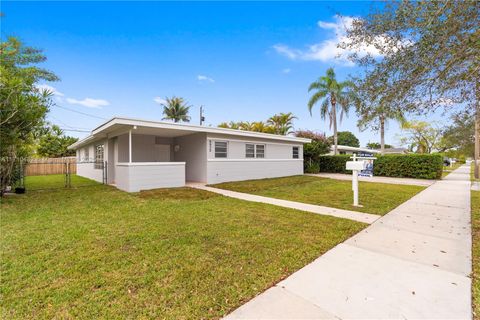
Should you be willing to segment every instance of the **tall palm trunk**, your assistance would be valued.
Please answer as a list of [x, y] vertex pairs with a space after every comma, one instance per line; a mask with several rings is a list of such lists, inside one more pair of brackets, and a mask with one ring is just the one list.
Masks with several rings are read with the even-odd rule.
[[380, 151], [382, 155], [384, 154], [385, 150], [385, 118], [382, 114], [380, 117], [380, 144], [381, 146]]
[[334, 135], [334, 155], [337, 155], [338, 143], [337, 127], [336, 108], [336, 98], [333, 94], [331, 98], [332, 112], [333, 129]]

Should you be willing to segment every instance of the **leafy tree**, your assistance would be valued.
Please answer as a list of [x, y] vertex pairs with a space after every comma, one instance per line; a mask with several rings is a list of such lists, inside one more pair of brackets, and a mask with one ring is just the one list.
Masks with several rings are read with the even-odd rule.
[[298, 118], [293, 115], [294, 114], [290, 112], [288, 113], [282, 113], [276, 114], [271, 117], [267, 120], [267, 124], [269, 124], [272, 128], [273, 126], [274, 132], [275, 134], [284, 135], [290, 134], [293, 128], [294, 128], [293, 124], [293, 120]]
[[187, 104], [183, 98], [174, 96], [171, 98], [166, 97], [165, 102], [159, 104], [163, 107], [163, 112], [164, 116], [163, 120], [172, 120], [176, 123], [181, 121], [186, 122], [190, 122], [189, 110], [191, 106], [187, 105]]
[[[360, 147], [360, 143], [358, 139], [352, 132], [348, 131], [341, 131], [337, 133], [338, 137], [338, 144], [341, 145], [355, 147]], [[332, 142], [334, 137], [333, 136], [328, 139]]]
[[[377, 150], [381, 149], [381, 144], [377, 142], [371, 142], [367, 143], [366, 147], [370, 149]], [[384, 144], [384, 148], [393, 148], [393, 146], [388, 144]]]
[[46, 133], [41, 136], [38, 143], [37, 152], [39, 156], [48, 157], [62, 157], [71, 156], [75, 155], [75, 150], [69, 150], [67, 147], [76, 142], [78, 138], [67, 136], [64, 133], [58, 126], [52, 125], [51, 127], [47, 127]]
[[[480, 156], [480, 88], [480, 58], [480, 34], [479, 30], [480, 12], [480, 3], [476, 1], [396, 1], [386, 2], [384, 6], [375, 8], [367, 17], [354, 19], [345, 41], [339, 46], [355, 53], [349, 55], [351, 60], [367, 68], [363, 81], [366, 85], [370, 83], [378, 83], [380, 79], [388, 79], [391, 85], [384, 87], [381, 93], [385, 104], [394, 110], [400, 110], [404, 113], [409, 112], [426, 113], [441, 107], [450, 109], [454, 106], [475, 115], [477, 143], [475, 148], [477, 160]], [[373, 50], [367, 50], [382, 58], [378, 59], [372, 54], [366, 54], [365, 46]], [[480, 162], [478, 160], [475, 171], [478, 178]]]
[[52, 104], [51, 93], [37, 89], [36, 85], [40, 80], [55, 81], [59, 79], [50, 71], [37, 67], [36, 64], [43, 62], [47, 59], [40, 50], [25, 46], [16, 38], [10, 37], [0, 44], [0, 143], [0, 194], [4, 193], [5, 187], [15, 182], [14, 174], [16, 165], [19, 160], [30, 155], [34, 134], [43, 127], [46, 114]]
[[304, 160], [305, 164], [318, 163], [319, 157], [330, 152], [331, 142], [324, 134], [312, 131], [306, 130], [300, 130], [295, 132], [296, 137], [308, 138], [312, 140], [312, 142], [304, 145], [303, 150], [304, 156]]
[[440, 145], [441, 133], [442, 133], [440, 129], [424, 121], [412, 121], [408, 122], [404, 122], [402, 125], [402, 135], [400, 139], [401, 143], [405, 145], [409, 145], [409, 149], [417, 153], [431, 153], [435, 150], [439, 151]]
[[355, 91], [358, 98], [356, 101], [356, 112], [359, 118], [357, 125], [361, 131], [369, 129], [380, 133], [380, 148], [381, 154], [384, 154], [385, 146], [385, 131], [388, 124], [388, 120], [397, 120], [401, 125], [405, 120], [402, 110], [394, 109], [384, 101], [385, 97], [383, 91], [391, 85], [388, 80], [389, 79], [382, 78], [380, 79], [372, 79], [368, 82], [359, 81], [358, 78], [355, 84]]
[[338, 82], [333, 68], [329, 68], [326, 73], [326, 75], [321, 77], [316, 81], [310, 84], [308, 91], [316, 90], [315, 92], [308, 102], [308, 108], [311, 115], [313, 106], [320, 102], [320, 114], [322, 119], [326, 119], [328, 116], [330, 128], [333, 126], [334, 138], [334, 154], [337, 154], [338, 137], [337, 136], [337, 112], [340, 111], [340, 122], [341, 122], [344, 114], [348, 114], [349, 109], [351, 105], [355, 100], [355, 94], [350, 89], [354, 86], [351, 81]]
[[474, 157], [474, 128], [475, 124], [474, 117], [467, 113], [461, 113], [453, 116], [453, 123], [444, 130], [443, 131], [440, 143], [443, 151], [448, 151], [457, 158], [461, 156], [470, 157]]

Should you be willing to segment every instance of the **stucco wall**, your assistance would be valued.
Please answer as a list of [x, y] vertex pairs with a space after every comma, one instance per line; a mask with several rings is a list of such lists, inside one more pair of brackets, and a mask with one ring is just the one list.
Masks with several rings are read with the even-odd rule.
[[88, 162], [90, 163], [77, 163], [77, 175], [97, 181], [101, 183], [103, 183], [103, 170], [101, 169], [95, 169], [94, 165], [96, 165], [92, 162]]
[[211, 184], [232, 181], [269, 178], [297, 175], [303, 174], [303, 159], [273, 160], [266, 159], [244, 160], [240, 159], [220, 160], [209, 159], [207, 167], [207, 171], [208, 175], [206, 183]]
[[299, 147], [299, 154], [300, 158], [303, 158], [303, 144], [294, 142], [281, 142], [274, 140], [263, 139], [244, 137], [236, 137], [214, 134], [208, 134], [208, 159], [214, 159], [214, 145], [213, 141], [227, 141], [228, 145], [228, 159], [247, 159], [245, 155], [245, 144], [250, 143], [265, 144], [265, 159], [292, 159], [292, 147], [295, 146]]
[[198, 133], [190, 135], [175, 138], [174, 144], [179, 146], [179, 150], [174, 152], [174, 160], [177, 161], [186, 162], [186, 177], [187, 181], [206, 182], [207, 168], [206, 164], [207, 160], [206, 137], [206, 133]]
[[117, 177], [116, 184], [119, 189], [129, 192], [137, 192], [141, 190], [146, 190], [160, 188], [180, 187], [185, 186], [185, 164], [178, 162], [172, 162], [170, 163], [139, 163], [135, 164], [121, 163], [117, 164]]
[[[270, 178], [303, 174], [303, 144], [294, 142], [281, 142], [273, 140], [243, 137], [236, 137], [214, 134], [209, 134], [207, 144], [207, 155], [208, 160], [207, 169], [207, 183], [211, 184], [230, 181], [236, 181], [254, 179]], [[265, 144], [265, 158], [246, 158], [245, 151], [247, 143], [261, 144]], [[215, 158], [214, 141], [227, 141], [228, 145], [227, 158]], [[299, 147], [299, 159], [293, 159], [293, 147]]]

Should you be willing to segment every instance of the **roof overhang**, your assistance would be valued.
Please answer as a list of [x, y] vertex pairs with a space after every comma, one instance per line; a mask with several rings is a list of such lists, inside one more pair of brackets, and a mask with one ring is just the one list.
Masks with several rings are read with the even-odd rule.
[[129, 118], [115, 117], [92, 130], [91, 134], [87, 137], [69, 146], [69, 149], [77, 149], [87, 144], [110, 137], [114, 137], [125, 133], [133, 129], [135, 134], [148, 134], [166, 137], [178, 137], [200, 132], [255, 138], [300, 143], [302, 144], [311, 142], [311, 139], [263, 133], [223, 128], [211, 127], [156, 121], [145, 120]]

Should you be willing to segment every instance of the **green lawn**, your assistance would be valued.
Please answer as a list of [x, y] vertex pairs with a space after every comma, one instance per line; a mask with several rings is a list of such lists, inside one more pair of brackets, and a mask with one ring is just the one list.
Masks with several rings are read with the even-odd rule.
[[196, 319], [219, 318], [313, 260], [331, 248], [364, 228], [366, 224], [262, 204], [242, 201], [203, 191], [185, 188], [159, 190], [134, 194], [129, 194], [104, 185], [90, 187], [33, 191], [23, 195], [11, 195], [2, 200], [0, 216], [1, 265], [0, 300], [2, 318], [50, 319], [55, 318], [105, 319], [120, 318]]
[[364, 182], [359, 182], [359, 202], [364, 207], [355, 207], [352, 205], [353, 201], [353, 194], [350, 181], [345, 181], [323, 178], [308, 176], [295, 176], [290, 177], [223, 183], [214, 185], [214, 187], [275, 198], [296, 201], [306, 203], [383, 215], [387, 213], [417, 193], [425, 189], [424, 187], [416, 186], [399, 185]]
[[[25, 177], [25, 187], [28, 191], [50, 189], [65, 188], [65, 175], [61, 174], [56, 175], [49, 175], [29, 176]], [[71, 187], [89, 186], [98, 184], [94, 181], [80, 176], [75, 175], [71, 175]]]
[[480, 252], [480, 191], [473, 191], [472, 189], [471, 193], [472, 235], [473, 241], [472, 256], [473, 272], [472, 279], [473, 281], [472, 286], [474, 315], [474, 319], [480, 319]]

